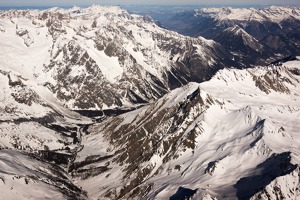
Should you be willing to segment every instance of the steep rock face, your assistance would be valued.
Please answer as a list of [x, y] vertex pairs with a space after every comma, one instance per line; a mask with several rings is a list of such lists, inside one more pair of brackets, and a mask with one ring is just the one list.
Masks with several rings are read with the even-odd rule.
[[[238, 26], [234, 26], [234, 27], [226, 29], [225, 32], [230, 32], [238, 38], [235, 39], [240, 39], [235, 41], [237, 41], [242, 40], [243, 44], [258, 52], [261, 52], [262, 50], [262, 45], [253, 37], [246, 32], [241, 28]], [[241, 48], [236, 48], [236, 50], [239, 49], [243, 49]], [[230, 41], [233, 42], [233, 40]]]
[[286, 35], [278, 34], [270, 34], [261, 39], [261, 42], [271, 49], [275, 52], [278, 53], [282, 53], [282, 49], [283, 49], [288, 53], [282, 55], [293, 54], [298, 55], [298, 53], [300, 52], [296, 51], [299, 47], [299, 41], [298, 30], [294, 32], [296, 33], [291, 33]]
[[[54, 93], [56, 97], [68, 107], [74, 109], [96, 109], [129, 106], [133, 104], [149, 102], [162, 96], [171, 89], [179, 87], [190, 81], [200, 82], [209, 79], [216, 71], [227, 66], [235, 66], [231, 56], [218, 43], [202, 38], [195, 38], [185, 37], [173, 32], [161, 29], [149, 18], [136, 15], [131, 15], [126, 11], [116, 7], [107, 7], [93, 6], [85, 9], [75, 8], [66, 10], [55, 8], [44, 11], [7, 11], [1, 13], [1, 26], [5, 31], [1, 33], [1, 45], [4, 49], [2, 63], [9, 68], [13, 68], [28, 78], [46, 86]], [[32, 60], [36, 60], [34, 65], [30, 64]], [[8, 41], [13, 41], [13, 45]], [[17, 47], [17, 51], [12, 50]], [[13, 60], [18, 57], [18, 61]]]
[[299, 165], [298, 167], [289, 173], [283, 176], [281, 176], [272, 181], [271, 183], [251, 197], [251, 199], [295, 199], [299, 198], [299, 193], [300, 181], [299, 183], [300, 178], [299, 169]]
[[[220, 71], [209, 81], [200, 84], [192, 83], [169, 93], [159, 100], [134, 111], [126, 113], [116, 117], [112, 117], [90, 127], [88, 131], [89, 135], [84, 136], [82, 142], [84, 146], [81, 152], [77, 153], [76, 166], [71, 173], [80, 180], [77, 182], [95, 198], [120, 199], [124, 198], [167, 199], [177, 198], [184, 196], [194, 199], [220, 199], [255, 198], [279, 189], [284, 196], [299, 194], [294, 191], [290, 192], [285, 190], [289, 182], [297, 179], [297, 171], [299, 163], [299, 136], [297, 132], [299, 112], [299, 85], [300, 77], [296, 72], [299, 68], [299, 61], [291, 61], [280, 66], [259, 67], [241, 70], [233, 69], [225, 69]], [[293, 182], [293, 187], [297, 188], [299, 183]], [[295, 177], [287, 181], [287, 176]], [[100, 186], [92, 183], [101, 182]], [[250, 193], [242, 192], [246, 190]]]

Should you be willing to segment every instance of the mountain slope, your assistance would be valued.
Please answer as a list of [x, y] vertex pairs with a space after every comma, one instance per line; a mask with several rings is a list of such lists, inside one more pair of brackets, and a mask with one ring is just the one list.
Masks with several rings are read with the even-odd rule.
[[[283, 32], [290, 33], [288, 32], [298, 31], [298, 27], [300, 18], [299, 15], [300, 11], [299, 7], [288, 7], [273, 6], [262, 9], [244, 8], [205, 8], [196, 10], [195, 13], [196, 16], [210, 17], [216, 19], [216, 23], [218, 23], [221, 27], [231, 26], [234, 24], [239, 25], [244, 28], [246, 32], [247, 32], [255, 38], [260, 39], [271, 33], [281, 33], [286, 34]], [[294, 23], [296, 29], [291, 30], [289, 26]]]
[[227, 69], [221, 70], [209, 81], [200, 84], [191, 83], [184, 87], [172, 91], [159, 100], [137, 110], [113, 118], [109, 118], [89, 128], [89, 135], [84, 136], [82, 142], [84, 148], [77, 154], [73, 174], [77, 178], [77, 182], [94, 198], [120, 199], [125, 198], [160, 199], [177, 198], [184, 193], [188, 194], [195, 199], [207, 199], [215, 197], [217, 199], [242, 199], [266, 195], [273, 190], [280, 192], [286, 196], [298, 196], [298, 192], [286, 191], [287, 184], [295, 184], [294, 188], [300, 187], [297, 181], [300, 160], [298, 147], [300, 139], [298, 134], [300, 109], [299, 100], [299, 61], [291, 61], [280, 66], [260, 67], [245, 70]]
[[81, 127], [93, 121], [63, 107], [47, 89], [12, 72], [7, 72], [1, 71], [0, 78], [1, 82], [0, 123], [0, 186], [2, 193], [0, 198], [9, 199], [51, 199], [55, 198], [60, 199], [87, 199], [86, 193], [72, 182], [71, 177], [67, 173], [68, 164], [75, 158], [77, 152], [80, 147], [79, 140], [81, 132]]
[[[299, 52], [300, 42], [299, 38], [300, 26], [300, 11], [299, 7], [270, 6], [262, 9], [246, 8], [232, 8], [228, 7], [220, 8], [203, 8], [192, 11], [177, 11], [173, 13], [168, 12], [168, 17], [161, 18], [161, 23], [170, 30], [174, 30], [182, 34], [196, 37], [200, 36], [211, 39], [217, 39], [219, 34], [229, 34], [225, 30], [232, 27], [238, 26], [257, 40], [260, 44], [264, 46], [265, 51], [262, 52], [262, 57], [266, 58], [270, 57], [269, 59], [265, 59], [265, 65], [281, 57], [285, 57], [293, 54], [298, 56]], [[262, 60], [255, 56], [251, 59], [248, 59], [246, 64], [261, 64]]]
[[[0, 186], [4, 199], [147, 199], [224, 199], [299, 198], [299, 166], [300, 70], [299, 57], [292, 56], [278, 61], [269, 66], [240, 69], [231, 68], [233, 56], [212, 40], [186, 37], [157, 27], [150, 18], [132, 15], [117, 7], [93, 6], [85, 9], [75, 7], [67, 10], [55, 8], [44, 11], [31, 10], [23, 11], [6, 11], [0, 13], [0, 44], [2, 48], [0, 59]], [[225, 36], [230, 39], [232, 34], [239, 44], [233, 52], [242, 47], [255, 51], [261, 48], [260, 43], [238, 26], [225, 30], [230, 34]], [[132, 109], [102, 111], [101, 117], [87, 118], [69, 109], [100, 109], [134, 105], [144, 103]]]
[[43, 11], [32, 10], [20, 11], [14, 10], [2, 12], [0, 16], [1, 20], [0, 24], [1, 30], [0, 34], [2, 51], [1, 62], [2, 69], [11, 69], [21, 74], [25, 77], [47, 87], [67, 107], [73, 109], [92, 109], [111, 108], [125, 106], [130, 106], [137, 103], [145, 103], [160, 97], [170, 90], [183, 85], [190, 81], [200, 82], [208, 79], [221, 68], [235, 65], [231, 57], [218, 43], [202, 38], [195, 38], [185, 37], [178, 34], [158, 27], [152, 20], [136, 15], [132, 15], [118, 7], [109, 7], [93, 6], [83, 9], [75, 7], [67, 10], [56, 8]]
[[10, 150], [0, 150], [0, 158], [1, 174], [0, 178], [1, 198], [14, 199], [54, 199], [87, 199], [86, 195], [81, 189], [74, 185], [65, 173], [58, 167], [52, 164], [46, 163], [35, 159], [16, 151]]
[[44, 118], [43, 120], [52, 122], [56, 118], [58, 119], [64, 116], [67, 121], [71, 122], [82, 121], [82, 122], [91, 120], [84, 118], [80, 115], [65, 108], [54, 96], [48, 89], [41, 85], [27, 78], [23, 75], [13, 71], [5, 68], [5, 70], [0, 70], [0, 89], [1, 87], [0, 96], [1, 96], [0, 103], [0, 122], [10, 121], [22, 119], [26, 120]]
[[236, 55], [235, 58], [237, 60], [241, 63], [251, 63], [254, 59], [258, 63], [259, 63], [263, 64], [267, 58], [271, 57], [272, 55], [271, 53], [267, 53], [269, 49], [265, 48], [260, 42], [246, 32], [240, 27], [237, 25], [233, 26], [235, 27], [230, 27], [226, 29], [222, 32], [217, 35], [214, 39], [216, 42], [220, 43], [223, 47], [232, 52], [232, 54]]
[[6, 65], [1, 65], [0, 76], [0, 178], [1, 198], [8, 199], [51, 199], [55, 198], [60, 199], [87, 199], [86, 193], [72, 182], [71, 178], [65, 169], [75, 156], [80, 146], [79, 141], [81, 131], [81, 127], [92, 122], [92, 120], [82, 116], [64, 107], [47, 88], [27, 78], [13, 69], [8, 69]]

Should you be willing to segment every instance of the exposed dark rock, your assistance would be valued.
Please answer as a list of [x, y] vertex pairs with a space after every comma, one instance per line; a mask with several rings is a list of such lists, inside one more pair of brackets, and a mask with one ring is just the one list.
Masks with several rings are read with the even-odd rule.
[[280, 66], [284, 63], [289, 61], [293, 61], [298, 60], [296, 56], [292, 55], [281, 59], [279, 59], [270, 63], [270, 65]]
[[265, 161], [257, 166], [257, 169], [254, 175], [248, 177], [242, 178], [236, 183], [234, 187], [237, 189], [237, 195], [238, 199], [243, 200], [250, 199], [251, 196], [260, 191], [272, 181], [278, 177], [283, 176], [290, 173], [294, 170], [296, 169], [297, 165], [292, 164], [291, 161], [291, 157], [290, 152], [287, 152], [279, 154], [274, 154], [269, 158]]
[[38, 152], [41, 158], [59, 165], [68, 165], [71, 160], [72, 160], [74, 155], [60, 153], [52, 151], [46, 150], [42, 150]]
[[197, 189], [193, 190], [188, 188], [180, 187], [179, 187], [176, 193], [169, 198], [169, 200], [187, 200], [192, 198], [193, 196], [197, 191]]
[[[81, 168], [85, 167], [86, 166], [94, 163], [98, 163], [106, 160], [113, 157], [113, 155], [102, 156], [98, 155], [93, 155], [95, 156], [88, 156], [84, 161], [80, 162], [75, 162], [70, 165], [68, 169], [69, 173], [70, 172], [76, 171], [76, 173], [80, 173], [80, 167]], [[84, 169], [81, 169], [81, 171], [82, 170]]]

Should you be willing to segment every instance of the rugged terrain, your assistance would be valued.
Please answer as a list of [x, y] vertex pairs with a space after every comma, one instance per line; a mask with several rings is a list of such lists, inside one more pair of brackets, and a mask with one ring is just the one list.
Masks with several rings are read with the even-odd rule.
[[16, 74], [11, 71], [6, 71], [0, 70], [0, 99], [0, 177], [1, 199], [86, 199], [88, 194], [74, 184], [67, 172], [68, 165], [75, 159], [77, 151], [81, 148], [80, 143], [82, 128], [93, 121], [84, 117], [64, 107], [47, 88], [25, 78], [21, 74]]
[[[185, 195], [189, 195], [196, 199], [257, 199], [261, 197], [274, 199], [279, 198], [294, 199], [299, 197], [299, 141], [300, 90], [299, 61], [291, 61], [280, 66], [258, 67], [246, 70], [228, 69], [221, 70], [209, 81], [200, 84], [192, 83], [169, 93], [157, 101], [139, 109], [116, 117], [109, 118], [98, 124], [95, 124], [88, 129], [89, 134], [82, 141], [84, 148], [78, 155], [78, 173], [74, 173], [78, 178], [78, 183], [96, 198], [121, 199], [178, 199]], [[100, 175], [94, 176], [95, 172]]]
[[[300, 24], [300, 7], [295, 7], [272, 6], [263, 9], [245, 8], [232, 8], [228, 7], [220, 8], [204, 8], [188, 11], [182, 10], [180, 11], [168, 12], [168, 17], [163, 15], [156, 17], [164, 27], [178, 32], [185, 35], [196, 37], [201, 36], [206, 38], [215, 40], [235, 54], [241, 55], [248, 58], [244, 59], [237, 56], [237, 59], [241, 59], [241, 64], [252, 65], [263, 64], [270, 63], [271, 60], [290, 55], [292, 54], [299, 55], [299, 50], [300, 40], [299, 36]], [[238, 27], [247, 34], [243, 35], [256, 40], [249, 47], [249, 42], [242, 42], [246, 40], [237, 38], [235, 29]], [[254, 58], [249, 58], [249, 50], [254, 44], [257, 48], [257, 43], [265, 50], [258, 52], [256, 47], [250, 51]], [[236, 39], [236, 43], [232, 43], [232, 38]]]
[[[67, 10], [56, 8], [43, 11], [33, 10], [20, 11], [14, 10], [0, 12], [0, 46], [2, 51], [0, 60], [0, 197], [6, 199], [199, 199], [296, 199], [300, 197], [300, 134], [300, 57], [292, 56], [274, 62], [270, 65], [250, 67], [239, 63], [247, 62], [248, 57], [242, 57], [245, 52], [263, 60], [259, 53], [266, 51], [265, 46], [238, 25], [228, 27], [215, 39], [232, 41], [233, 45], [220, 44], [211, 40], [188, 37], [158, 27], [149, 16], [132, 15], [118, 7], [107, 7], [93, 6], [85, 9], [75, 7]], [[240, 45], [246, 48], [241, 51]]]
[[[187, 196], [193, 199], [272, 199], [280, 198], [293, 199], [299, 198], [299, 162], [299, 125], [300, 107], [299, 102], [300, 62], [298, 57], [291, 61], [280, 61], [267, 67], [257, 67], [249, 69], [222, 69], [209, 81], [201, 83], [191, 83], [168, 93], [160, 99], [135, 110], [116, 116], [103, 116], [94, 121], [62, 108], [57, 102], [39, 104], [46, 112], [39, 116], [22, 109], [23, 103], [11, 101], [21, 111], [10, 115], [11, 120], [2, 119], [0, 128], [1, 146], [0, 154], [1, 164], [1, 188], [5, 191], [1, 196], [13, 199], [42, 197], [46, 199], [58, 198], [77, 199], [179, 199]], [[42, 99], [44, 93], [36, 93], [36, 99]], [[23, 81], [23, 88], [29, 87], [27, 82]], [[32, 104], [30, 111], [37, 106]]]
[[218, 69], [237, 65], [232, 61], [233, 56], [226, 52], [221, 45], [211, 40], [187, 37], [178, 34], [158, 27], [151, 18], [136, 15], [132, 15], [118, 7], [101, 7], [96, 5], [85, 9], [75, 7], [67, 10], [56, 8], [43, 11], [32, 10], [20, 11], [16, 10], [4, 11], [0, 14], [1, 39], [0, 44], [2, 49], [1, 60], [2, 70], [6, 71], [13, 70], [21, 74], [26, 78], [45, 86], [67, 107], [71, 109], [105, 109], [126, 106], [131, 106], [138, 103], [146, 103], [161, 97], [172, 89], [179, 87], [191, 81], [201, 82], [209, 79]]

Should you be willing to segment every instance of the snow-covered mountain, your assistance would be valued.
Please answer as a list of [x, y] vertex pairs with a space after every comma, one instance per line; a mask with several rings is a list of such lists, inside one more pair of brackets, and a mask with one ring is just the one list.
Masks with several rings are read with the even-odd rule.
[[[276, 6], [272, 6], [263, 9], [245, 8], [208, 8], [198, 9], [194, 11], [194, 16], [211, 18], [215, 20], [217, 25], [224, 28], [234, 25], [239, 25], [244, 28], [246, 32], [259, 39], [264, 37], [272, 33], [275, 34], [281, 34], [290, 32], [295, 31], [299, 29], [298, 25], [300, 20], [300, 7], [288, 7]], [[295, 25], [296, 30], [292, 28], [291, 24]], [[208, 35], [208, 29], [202, 33], [207, 32]]]
[[118, 7], [102, 7], [97, 5], [83, 9], [75, 7], [67, 10], [56, 8], [43, 11], [33, 10], [20, 11], [16, 10], [4, 11], [0, 14], [1, 39], [0, 44], [2, 51], [0, 57], [2, 69], [12, 70], [20, 74], [25, 78], [45, 86], [67, 107], [73, 109], [91, 109], [110, 108], [124, 106], [130, 106], [135, 103], [145, 103], [160, 97], [170, 90], [183, 85], [190, 81], [200, 82], [209, 79], [218, 69], [233, 65], [232, 58], [218, 43], [202, 38], [193, 38], [182, 36], [174, 32], [159, 28], [148, 16], [131, 15], [126, 11]]
[[33, 81], [26, 78], [21, 74], [11, 71], [6, 68], [0, 70], [0, 169], [0, 187], [1, 192], [0, 199], [86, 199], [87, 197], [85, 192], [74, 184], [65, 169], [74, 157], [79, 147], [80, 129], [87, 124], [91, 123], [92, 120], [84, 117], [64, 107], [47, 88]]
[[9, 199], [13, 200], [24, 199], [87, 199], [86, 193], [83, 192], [80, 188], [73, 184], [71, 180], [68, 178], [68, 174], [63, 171], [59, 166], [41, 161], [25, 154], [13, 150], [1, 149], [0, 152], [0, 164], [1, 168], [0, 177], [1, 199]]
[[[220, 26], [220, 28], [226, 28], [234, 25], [238, 25], [244, 29], [248, 33], [259, 40], [264, 38], [272, 34], [278, 35], [282, 35], [286, 37], [291, 40], [300, 38], [294, 38], [292, 35], [299, 32], [300, 16], [300, 7], [292, 7], [272, 6], [263, 9], [243, 8], [206, 8], [195, 10], [195, 16], [209, 17], [214, 19], [216, 22], [216, 26]], [[290, 44], [293, 44], [299, 47], [299, 42], [297, 39], [297, 42], [291, 41]], [[206, 29], [207, 34], [211, 35], [207, 38], [212, 38], [212, 34]]]
[[274, 22], [279, 23], [284, 21], [290, 19], [300, 20], [300, 8], [298, 7], [291, 7], [275, 6], [271, 6], [263, 9], [245, 8], [233, 8], [229, 7], [217, 8], [209, 8], [197, 9], [195, 15], [206, 15], [217, 19], [221, 21], [228, 21], [232, 20], [245, 21], [259, 21], [264, 22], [262, 21]]
[[[292, 56], [269, 65], [237, 70], [232, 59], [244, 54], [263, 51], [264, 46], [240, 25], [226, 28], [218, 37], [235, 43], [230, 46], [202, 38], [191, 38], [158, 27], [149, 16], [132, 15], [118, 7], [107, 7], [93, 6], [85, 9], [75, 7], [68, 9], [53, 8], [45, 11], [31, 10], [21, 11], [13, 10], [0, 12], [0, 181], [0, 199], [232, 199], [299, 199], [300, 177], [300, 135], [300, 58]], [[136, 108], [112, 111], [112, 116], [103, 111], [101, 117], [87, 118], [70, 109], [99, 109], [132, 106]], [[222, 45], [231, 52], [227, 52]]]
[[299, 199], [299, 165], [300, 161], [299, 152], [300, 139], [299, 135], [300, 97], [299, 85], [300, 81], [300, 60], [285, 63], [280, 66], [259, 67], [241, 70], [233, 69], [225, 69], [220, 71], [209, 81], [200, 84], [194, 83], [172, 91], [157, 101], [139, 109], [116, 117], [109, 118], [98, 124], [95, 124], [88, 129], [89, 135], [84, 136], [82, 141], [83, 149], [77, 155], [72, 173], [77, 179], [77, 183], [85, 189], [92, 198], [123, 199], [179, 199], [186, 195], [194, 199], [256, 199], [280, 196], [287, 199]]
[[[161, 23], [169, 29], [174, 30], [182, 34], [196, 37], [200, 36], [215, 40], [219, 34], [228, 34], [228, 28], [233, 28], [238, 26], [257, 40], [260, 44], [264, 46], [263, 57], [270, 57], [274, 60], [292, 54], [299, 55], [300, 40], [299, 36], [300, 28], [300, 7], [294, 7], [272, 6], [263, 9], [245, 8], [232, 8], [228, 7], [220, 8], [203, 8], [192, 11], [185, 11], [170, 13], [168, 13], [170, 17], [161, 18]], [[254, 56], [252, 60], [248, 60], [246, 64], [260, 64], [262, 60]], [[266, 63], [270, 63], [271, 59], [265, 59]], [[224, 43], [225, 41], [220, 41]]]
[[84, 120], [81, 115], [75, 113], [64, 107], [50, 91], [45, 87], [31, 80], [26, 78], [26, 74], [25, 76], [19, 73], [12, 71], [5, 67], [0, 70], [0, 121], [6, 121], [17, 120], [21, 118], [24, 120], [37, 119], [42, 118], [47, 121], [52, 121], [56, 118], [60, 118], [63, 116], [67, 119], [72, 122], [77, 120], [81, 121]]

